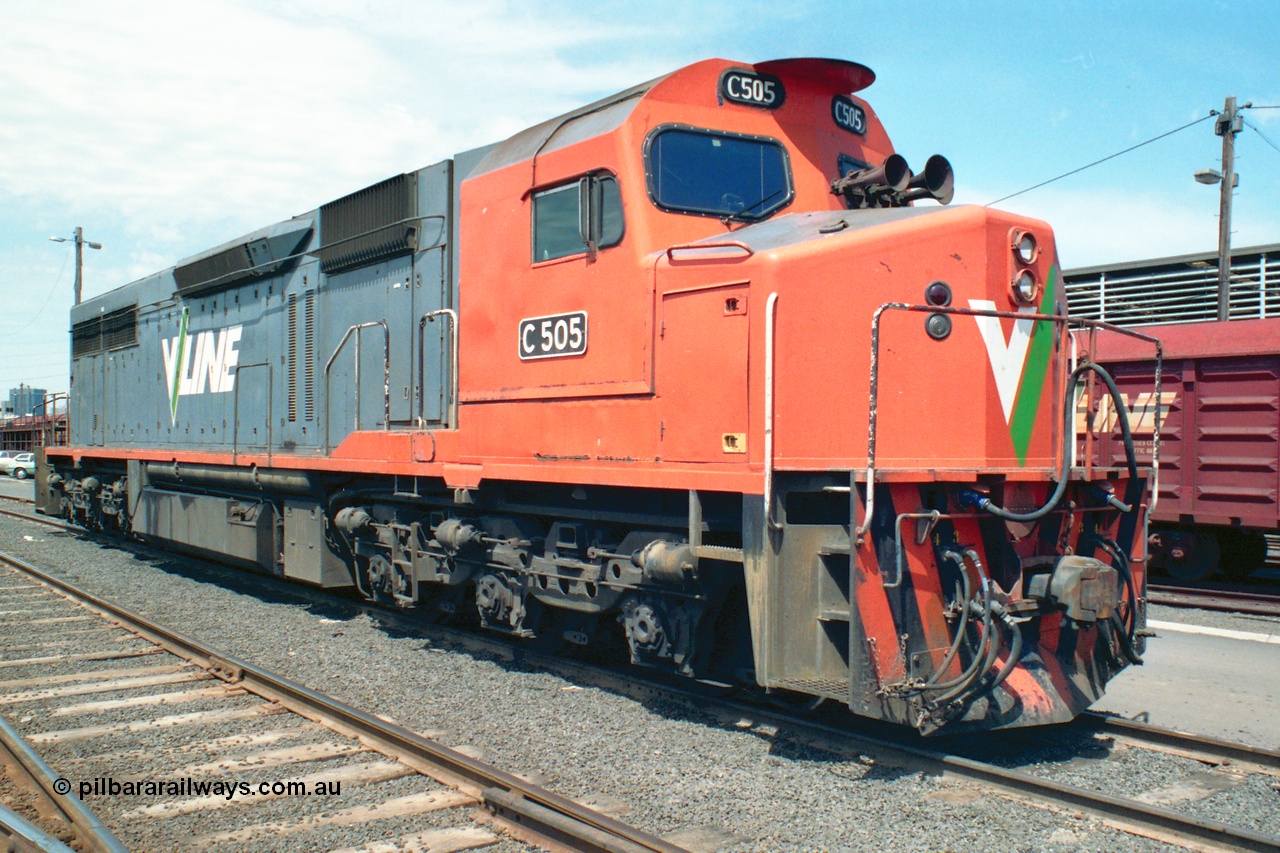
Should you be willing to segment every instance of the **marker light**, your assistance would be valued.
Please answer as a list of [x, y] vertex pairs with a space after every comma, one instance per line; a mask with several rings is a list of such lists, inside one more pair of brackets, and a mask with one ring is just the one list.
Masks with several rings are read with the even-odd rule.
[[926, 302], [930, 305], [937, 307], [944, 307], [950, 305], [952, 294], [950, 287], [945, 282], [939, 281], [934, 281], [927, 286], [925, 293]]

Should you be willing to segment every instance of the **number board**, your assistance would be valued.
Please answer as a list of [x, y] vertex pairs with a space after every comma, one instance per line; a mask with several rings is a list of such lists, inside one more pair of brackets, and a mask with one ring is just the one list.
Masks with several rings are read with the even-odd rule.
[[518, 352], [521, 360], [528, 360], [581, 355], [587, 351], [587, 312], [579, 311], [569, 313], [522, 319], [518, 328]]
[[857, 104], [850, 99], [841, 95], [835, 95], [832, 101], [832, 116], [836, 125], [853, 133], [865, 136], [866, 132], [866, 119], [864, 110]]
[[785, 90], [781, 80], [773, 75], [744, 70], [727, 70], [720, 76], [718, 91], [721, 98], [734, 103], [772, 110], [781, 106], [785, 99]]

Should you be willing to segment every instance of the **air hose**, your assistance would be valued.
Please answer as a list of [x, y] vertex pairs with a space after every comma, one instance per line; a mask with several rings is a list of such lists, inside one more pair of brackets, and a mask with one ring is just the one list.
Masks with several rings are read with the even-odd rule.
[[1118, 644], [1124, 657], [1133, 665], [1143, 665], [1144, 661], [1137, 653], [1135, 648], [1137, 597], [1130, 564], [1127, 556], [1115, 541], [1095, 536], [1091, 538], [1112, 557], [1114, 565], [1123, 577], [1130, 606], [1126, 619], [1127, 625], [1113, 613], [1109, 619], [1116, 630]]
[[1081, 376], [1088, 371], [1093, 371], [1101, 378], [1107, 388], [1119, 417], [1130, 481], [1135, 482], [1138, 478], [1136, 454], [1130, 426], [1128, 409], [1112, 377], [1106, 369], [1096, 364], [1087, 362], [1078, 366], [1071, 374], [1067, 382], [1066, 398], [1063, 407], [1063, 447], [1061, 468], [1055, 489], [1047, 502], [1036, 510], [1025, 513], [1013, 512], [997, 505], [988, 497], [968, 490], [961, 494], [961, 505], [976, 507], [1003, 520], [1023, 523], [1036, 521], [1042, 518], [1055, 508], [1065, 493], [1069, 477], [1072, 454], [1071, 444], [1075, 439], [1073, 420], [1075, 414], [1074, 399], [1075, 388]]
[[[926, 681], [895, 686], [899, 691], [918, 694], [940, 693], [924, 700], [926, 708], [936, 709], [964, 696], [980, 684], [995, 664], [1002, 646], [998, 622], [1010, 632], [1009, 655], [993, 679], [981, 687], [982, 691], [994, 690], [1008, 677], [1021, 658], [1023, 636], [1016, 622], [993, 597], [993, 582], [987, 574], [977, 553], [970, 548], [963, 551], [947, 550], [943, 557], [957, 565], [961, 576], [961, 610], [953, 641], [942, 661]], [[972, 661], [958, 677], [945, 681], [938, 681], [948, 671], [966, 638], [971, 615], [980, 617], [977, 642], [969, 645]], [[972, 600], [973, 590], [967, 563], [971, 563], [981, 582], [982, 602]]]
[[[980, 668], [987, 655], [994, 627], [991, 623], [991, 584], [974, 553], [970, 550], [967, 555], [972, 555], [982, 583], [983, 597], [981, 612], [983, 620], [977, 650], [973, 651], [973, 660], [967, 669], [954, 679], [944, 682], [936, 681], [951, 664], [948, 660], [944, 666], [939, 667], [931, 678], [918, 688], [921, 692], [938, 690], [943, 691], [966, 690], [985, 670]], [[958, 628], [954, 644], [958, 650], [958, 645], [966, 633]], [[964, 604], [964, 611], [977, 606], [966, 597]], [[961, 627], [967, 626], [967, 617], [965, 617]], [[938, 701], [943, 701], [943, 697], [939, 697]]]
[[932, 675], [925, 682], [925, 687], [931, 687], [949, 668], [959, 650], [967, 629], [969, 617], [969, 603], [972, 592], [972, 586], [964, 560], [964, 555], [957, 551], [947, 550], [944, 555], [946, 559], [956, 563], [961, 577], [962, 590], [960, 600], [960, 620], [955, 632], [955, 637], [943, 660]]

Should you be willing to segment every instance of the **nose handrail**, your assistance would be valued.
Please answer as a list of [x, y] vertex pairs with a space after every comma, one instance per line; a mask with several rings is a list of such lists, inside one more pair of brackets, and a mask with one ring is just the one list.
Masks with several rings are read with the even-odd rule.
[[[1102, 321], [1081, 319], [1060, 314], [1045, 314], [892, 302], [882, 304], [873, 315], [870, 362], [868, 457], [865, 478], [867, 495], [864, 517], [855, 530], [855, 537], [861, 538], [869, 531], [875, 508], [875, 491], [880, 337], [882, 317], [889, 311], [1001, 318], [1035, 322], [1048, 321], [1067, 329], [1069, 324], [1090, 330], [1090, 356], [1093, 352], [1097, 330], [1113, 332], [1151, 343], [1155, 348], [1155, 400], [1160, 400], [1162, 365], [1162, 346], [1159, 339], [1125, 327], [1119, 327]], [[1161, 415], [1157, 404], [1153, 424], [1152, 483], [1153, 499], [1148, 511], [1153, 508], [1158, 486]], [[1073, 433], [1072, 440], [1074, 446], [1076, 438]]]

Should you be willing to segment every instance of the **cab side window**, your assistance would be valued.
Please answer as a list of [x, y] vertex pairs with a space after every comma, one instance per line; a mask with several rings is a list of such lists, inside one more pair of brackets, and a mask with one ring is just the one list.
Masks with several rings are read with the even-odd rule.
[[585, 176], [574, 182], [534, 193], [532, 201], [532, 262], [537, 263], [579, 254], [590, 254], [601, 248], [617, 245], [621, 241], [624, 230], [621, 196], [616, 178], [606, 173]]

